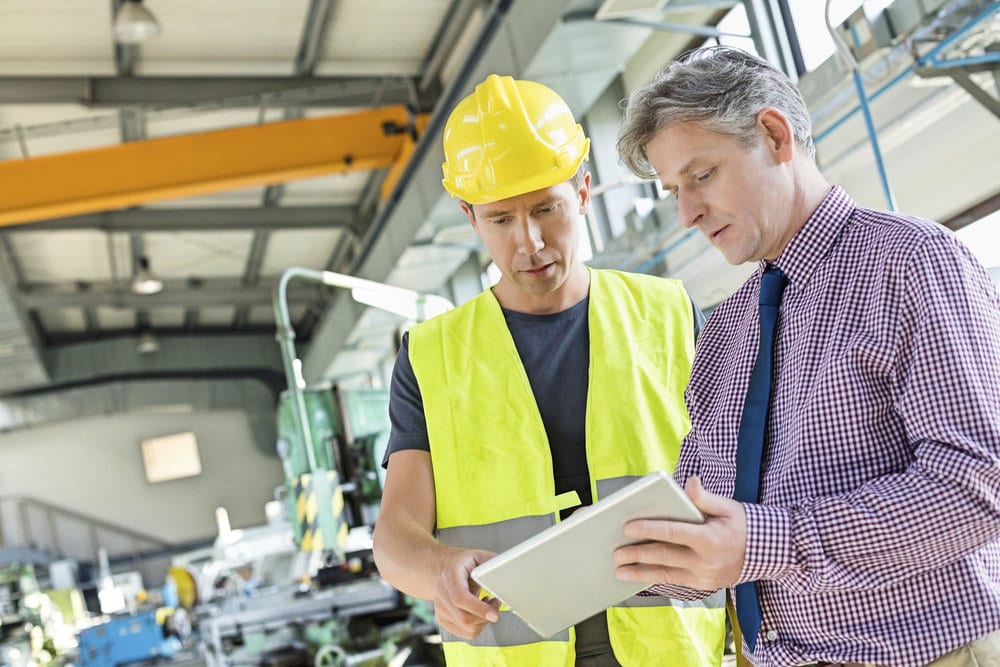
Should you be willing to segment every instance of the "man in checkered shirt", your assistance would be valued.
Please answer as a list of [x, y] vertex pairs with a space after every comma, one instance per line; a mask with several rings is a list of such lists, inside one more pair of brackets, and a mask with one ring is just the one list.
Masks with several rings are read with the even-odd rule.
[[[757, 271], [711, 315], [701, 335], [686, 398], [693, 426], [683, 444], [675, 476], [707, 517], [704, 525], [648, 520], [629, 523], [626, 534], [648, 543], [622, 548], [615, 555], [621, 580], [656, 582], [650, 591], [680, 597], [755, 581], [761, 611], [759, 632], [744, 638], [743, 654], [756, 664], [1000, 665], [1000, 298], [986, 271], [950, 231], [930, 221], [859, 207], [840, 187], [828, 185], [815, 164], [810, 118], [800, 94], [782, 73], [757, 57], [735, 49], [719, 47], [697, 51], [666, 67], [652, 83], [631, 95], [618, 143], [624, 161], [634, 172], [657, 179], [676, 197], [681, 225], [700, 229], [731, 263], [757, 262]], [[758, 301], [762, 272], [774, 266], [788, 278], [779, 311], [758, 503], [734, 502], [738, 430], [758, 344]]]

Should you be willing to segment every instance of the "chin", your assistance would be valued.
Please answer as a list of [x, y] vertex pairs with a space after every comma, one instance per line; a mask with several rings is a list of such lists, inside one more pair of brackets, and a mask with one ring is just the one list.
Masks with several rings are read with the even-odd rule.
[[717, 248], [729, 264], [736, 266], [744, 263], [748, 261], [743, 254], [737, 254], [722, 248]]

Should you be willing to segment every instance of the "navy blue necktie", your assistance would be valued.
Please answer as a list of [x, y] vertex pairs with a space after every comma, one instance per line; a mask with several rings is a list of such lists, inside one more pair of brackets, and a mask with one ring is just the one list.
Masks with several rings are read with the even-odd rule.
[[[782, 294], [788, 279], [779, 269], [773, 268], [765, 271], [761, 279], [759, 303], [759, 320], [760, 324], [759, 345], [746, 396], [738, 433], [734, 499], [741, 502], [756, 503], [759, 498], [763, 452], [772, 383], [772, 366], [775, 333]], [[735, 586], [735, 600], [737, 616], [743, 636], [750, 650], [754, 650], [762, 618], [756, 582], [746, 582]]]

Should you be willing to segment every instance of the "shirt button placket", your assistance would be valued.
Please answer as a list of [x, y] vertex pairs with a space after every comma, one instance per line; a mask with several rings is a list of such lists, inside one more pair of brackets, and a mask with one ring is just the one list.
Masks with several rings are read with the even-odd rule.
[[765, 637], [767, 641], [774, 641], [778, 639], [778, 632], [774, 630], [770, 630], [766, 632]]

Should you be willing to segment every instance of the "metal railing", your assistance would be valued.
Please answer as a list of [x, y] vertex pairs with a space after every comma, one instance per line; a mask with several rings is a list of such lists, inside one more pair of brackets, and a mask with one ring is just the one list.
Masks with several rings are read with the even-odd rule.
[[84, 564], [95, 564], [100, 547], [106, 548], [113, 570], [133, 569], [140, 572], [147, 583], [159, 583], [174, 546], [153, 536], [35, 498], [24, 496], [8, 496], [0, 500], [0, 547], [25, 547], [47, 556], [49, 560], [72, 559]]

